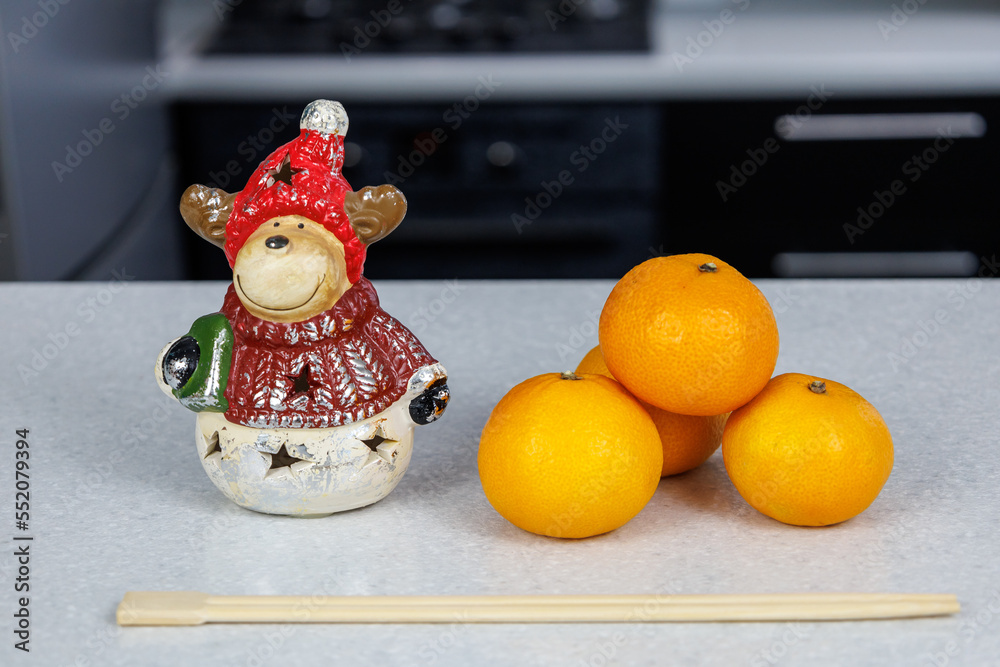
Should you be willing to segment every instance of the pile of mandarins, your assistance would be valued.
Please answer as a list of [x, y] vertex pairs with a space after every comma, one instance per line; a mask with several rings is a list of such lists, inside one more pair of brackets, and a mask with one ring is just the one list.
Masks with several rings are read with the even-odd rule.
[[605, 304], [599, 322], [599, 346], [588, 352], [575, 371], [532, 377], [510, 390], [494, 408], [483, 430], [477, 462], [486, 498], [503, 517], [522, 529], [548, 536], [578, 538], [606, 533], [625, 524], [649, 502], [662, 476], [680, 474], [703, 464], [721, 445], [727, 475], [743, 498], [761, 513], [790, 525], [821, 526], [842, 522], [864, 511], [876, 498], [893, 468], [893, 444], [887, 427], [876, 409], [856, 392], [836, 382], [794, 372], [772, 377], [779, 352], [778, 330], [772, 310], [763, 294], [735, 268], [708, 254], [686, 254], [651, 259], [633, 268], [616, 284]]

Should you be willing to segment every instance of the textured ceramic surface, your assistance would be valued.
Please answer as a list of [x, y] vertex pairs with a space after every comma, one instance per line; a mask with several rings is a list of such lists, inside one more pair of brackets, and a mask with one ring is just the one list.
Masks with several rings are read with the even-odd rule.
[[389, 234], [406, 216], [406, 200], [400, 191], [389, 184], [353, 191], [341, 174], [348, 117], [340, 103], [321, 99], [305, 107], [299, 136], [267, 157], [238, 194], [194, 184], [183, 194], [179, 208], [186, 223], [201, 237], [225, 249], [234, 277], [220, 312], [197, 319], [186, 334], [168, 344], [157, 359], [156, 375], [162, 389], [198, 415], [197, 442], [202, 464], [215, 485], [234, 502], [259, 512], [311, 516], [357, 508], [380, 500], [397, 485], [411, 458], [414, 426], [437, 420], [450, 399], [446, 372], [408, 329], [381, 309], [374, 287], [361, 275], [368, 246]]
[[257, 429], [230, 422], [220, 413], [202, 412], [197, 417], [196, 440], [203, 467], [211, 480], [226, 496], [241, 506], [264, 513], [309, 516], [320, 516], [364, 506], [378, 501], [394, 489], [409, 465], [412, 452], [414, 423], [409, 414], [410, 401], [422, 394], [429, 385], [444, 376], [444, 369], [437, 365], [419, 372], [412, 380], [407, 394], [378, 415], [343, 427], [302, 429], [290, 428]]

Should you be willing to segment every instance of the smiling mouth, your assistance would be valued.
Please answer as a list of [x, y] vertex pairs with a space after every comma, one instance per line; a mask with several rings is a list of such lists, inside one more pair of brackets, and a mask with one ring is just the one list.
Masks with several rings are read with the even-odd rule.
[[314, 297], [325, 280], [325, 274], [323, 274], [319, 280], [314, 290], [306, 300], [295, 306], [284, 308], [276, 308], [260, 304], [248, 296], [241, 283], [240, 276], [236, 275], [236, 280], [241, 293], [252, 303], [258, 307], [267, 310], [278, 312], [289, 311], [297, 309], [309, 303]]

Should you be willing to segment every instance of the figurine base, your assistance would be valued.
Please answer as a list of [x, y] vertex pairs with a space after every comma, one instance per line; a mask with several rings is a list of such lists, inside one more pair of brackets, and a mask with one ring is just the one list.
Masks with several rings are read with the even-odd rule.
[[233, 502], [257, 512], [304, 517], [319, 517], [372, 504], [383, 498], [395, 488], [409, 464], [412, 452], [414, 422], [408, 416], [408, 401], [400, 400], [385, 411], [371, 418], [340, 427], [320, 429], [257, 429], [230, 422], [220, 413], [198, 413], [196, 433], [197, 448], [204, 468], [212, 482]]

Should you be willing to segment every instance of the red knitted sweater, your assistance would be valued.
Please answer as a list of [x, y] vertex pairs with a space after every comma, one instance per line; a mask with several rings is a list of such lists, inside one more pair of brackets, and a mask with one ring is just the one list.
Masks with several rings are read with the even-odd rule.
[[226, 419], [256, 428], [326, 428], [351, 423], [380, 413], [404, 394], [413, 372], [436, 362], [410, 331], [380, 308], [375, 288], [362, 276], [331, 309], [303, 322], [279, 323], [262, 320], [246, 311], [231, 285], [221, 310], [232, 326], [234, 338], [232, 361], [225, 396], [229, 404]]

